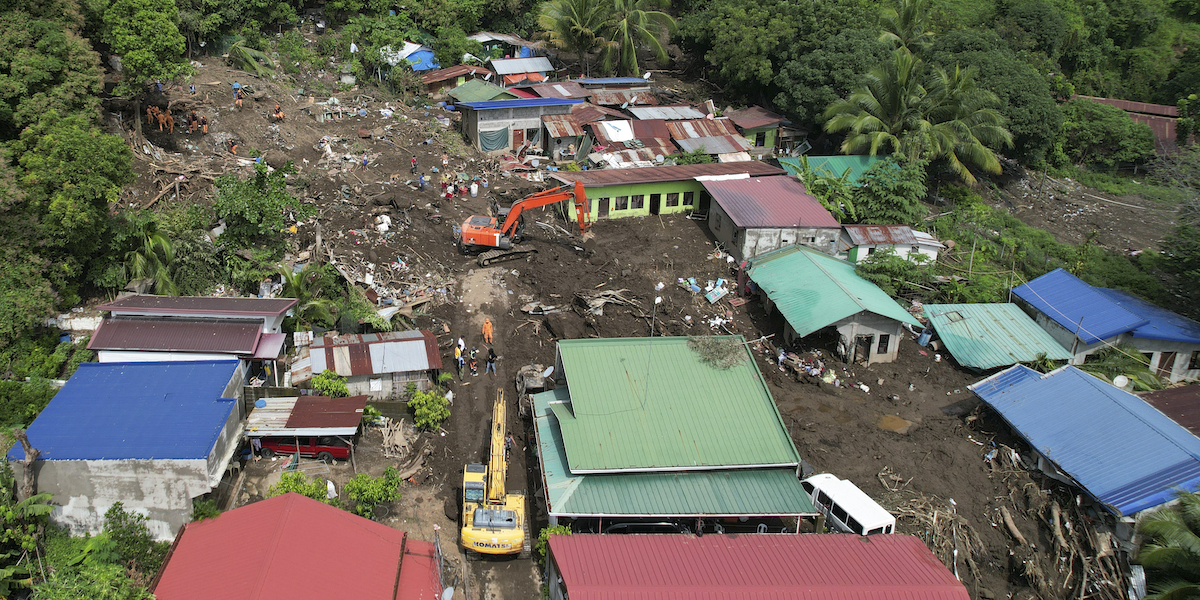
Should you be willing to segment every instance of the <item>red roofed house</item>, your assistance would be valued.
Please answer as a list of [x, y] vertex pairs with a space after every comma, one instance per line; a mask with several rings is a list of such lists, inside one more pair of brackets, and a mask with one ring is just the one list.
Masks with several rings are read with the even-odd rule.
[[833, 253], [842, 227], [816, 198], [808, 194], [803, 183], [791, 176], [746, 178], [712, 178], [702, 182], [713, 201], [708, 219], [709, 230], [733, 257], [743, 260], [790, 245], [799, 244], [828, 253]]
[[752, 106], [742, 109], [725, 112], [725, 116], [733, 121], [746, 139], [752, 143], [757, 154], [772, 153], [777, 144], [781, 126], [788, 122], [783, 117], [759, 106]]
[[480, 66], [466, 65], [457, 65], [446, 68], [427, 72], [421, 75], [422, 84], [426, 87], [426, 92], [433, 97], [441, 97], [445, 91], [462, 85], [471, 80], [480, 79], [486, 80], [494, 78], [495, 74], [488, 69]]
[[704, 598], [708, 600], [900, 600], [968, 600], [970, 596], [964, 587], [918, 538], [904, 535], [859, 536], [838, 534], [785, 535], [781, 534], [707, 535], [701, 536], [670, 534], [596, 535], [577, 534], [550, 536], [547, 580], [550, 600], [646, 600], [666, 598]]
[[188, 523], [180, 532], [150, 589], [158, 600], [209, 600], [217, 598], [237, 598], [241, 600], [343, 598], [402, 600], [437, 600], [442, 592], [434, 544], [409, 539], [406, 533], [294, 493], [289, 493], [223, 513], [214, 519]]

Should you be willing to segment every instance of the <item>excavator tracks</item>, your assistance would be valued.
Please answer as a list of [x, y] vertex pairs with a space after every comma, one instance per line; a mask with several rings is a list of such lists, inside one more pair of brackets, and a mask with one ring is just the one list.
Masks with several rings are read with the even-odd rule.
[[536, 248], [524, 246], [516, 246], [507, 250], [492, 250], [484, 252], [478, 255], [477, 261], [480, 266], [487, 266], [493, 263], [501, 262], [522, 257], [532, 253], [537, 252]]

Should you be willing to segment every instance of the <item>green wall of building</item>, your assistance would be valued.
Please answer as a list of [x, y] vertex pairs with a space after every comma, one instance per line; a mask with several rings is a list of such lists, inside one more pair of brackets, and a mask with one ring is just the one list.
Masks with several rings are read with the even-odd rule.
[[[693, 179], [679, 181], [614, 185], [599, 187], [585, 186], [590, 212], [590, 219], [631, 217], [652, 215], [652, 195], [660, 194], [658, 214], [671, 214], [691, 211], [699, 207], [701, 194], [704, 190], [702, 183]], [[608, 198], [608, 214], [603, 217], [599, 216], [602, 198]], [[678, 204], [674, 206], [667, 206], [668, 194], [678, 194]], [[620, 197], [625, 197], [627, 208], [622, 210], [616, 208]], [[640, 208], [633, 208], [634, 204], [633, 197], [639, 195], [643, 196]], [[692, 204], [685, 204], [689, 191]]]
[[753, 146], [759, 133], [765, 133], [765, 145], [760, 147], [755, 147], [748, 151], [753, 155], [757, 153], [769, 154], [773, 152], [776, 144], [777, 128], [775, 126], [743, 130], [744, 136]]

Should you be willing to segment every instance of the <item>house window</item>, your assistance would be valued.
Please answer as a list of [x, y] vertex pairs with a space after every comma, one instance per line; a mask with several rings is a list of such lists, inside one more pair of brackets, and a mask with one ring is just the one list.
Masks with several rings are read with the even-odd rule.
[[919, 246], [911, 246], [910, 251], [910, 253], [915, 254], [919, 254], [920, 250]]
[[629, 207], [629, 196], [617, 196], [614, 200], [613, 210], [627, 210]]
[[381, 378], [371, 378], [369, 381], [369, 390], [373, 392], [381, 392], [383, 389], [383, 383]]
[[679, 193], [668, 193], [666, 195], [665, 206], [670, 207], [679, 207]]
[[1144, 352], [1142, 354], [1145, 358], [1144, 363], [1147, 367], [1152, 364], [1153, 354], [1152, 352]]
[[634, 195], [630, 197], [630, 209], [641, 209], [644, 207], [644, 203], [645, 195]]
[[873, 254], [876, 250], [876, 248], [874, 247], [871, 247], [867, 248], [867, 254], [869, 255]]
[[758, 132], [755, 137], [755, 147], [764, 147], [766, 138], [766, 132]]
[[683, 204], [686, 206], [694, 206], [694, 192], [688, 191], [690, 192], [684, 192], [683, 197]]
[[890, 343], [890, 335], [886, 334], [882, 334], [878, 336], [877, 354], [886, 354], [888, 351], [888, 347]]
[[814, 244], [815, 244], [816, 240], [816, 239], [815, 235], [814, 237], [810, 237], [806, 238], [807, 242], [807, 243]]
[[1188, 367], [1188, 370], [1196, 370], [1200, 369], [1200, 351], [1193, 351], [1191, 355]]

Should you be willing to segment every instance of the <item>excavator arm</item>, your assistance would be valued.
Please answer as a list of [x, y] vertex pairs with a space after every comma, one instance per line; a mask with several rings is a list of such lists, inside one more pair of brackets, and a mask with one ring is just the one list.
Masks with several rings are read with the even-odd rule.
[[487, 501], [492, 504], [501, 504], [505, 503], [506, 488], [507, 458], [505, 449], [506, 433], [506, 406], [504, 400], [503, 391], [498, 391], [493, 410], [490, 452], [487, 480]]
[[526, 210], [557, 203], [569, 199], [573, 200], [579, 226], [581, 232], [586, 231], [587, 227], [588, 213], [587, 200], [583, 184], [577, 181], [571, 190], [564, 189], [568, 186], [561, 186], [540, 192], [527, 197], [512, 205], [504, 222], [499, 229], [504, 236], [512, 237], [519, 222], [521, 214]]

